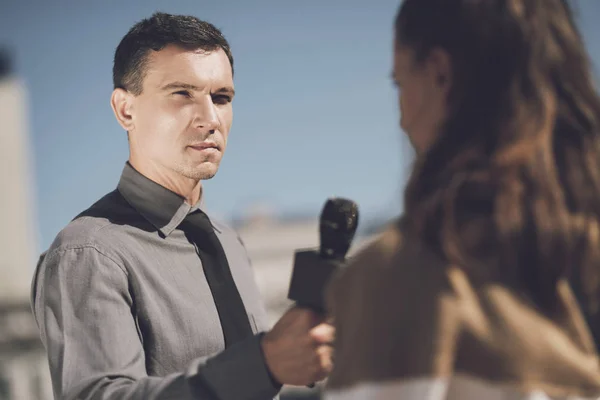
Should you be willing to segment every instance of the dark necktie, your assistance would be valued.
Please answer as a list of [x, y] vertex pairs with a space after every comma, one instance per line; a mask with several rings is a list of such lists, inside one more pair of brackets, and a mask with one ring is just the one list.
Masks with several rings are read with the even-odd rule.
[[200, 211], [196, 211], [186, 217], [180, 226], [190, 242], [196, 245], [197, 251], [202, 263], [203, 269], [215, 302], [225, 340], [225, 346], [229, 347], [235, 343], [253, 335], [245, 308], [232, 276], [230, 268], [223, 248], [213, 229], [212, 225], [207, 215]]

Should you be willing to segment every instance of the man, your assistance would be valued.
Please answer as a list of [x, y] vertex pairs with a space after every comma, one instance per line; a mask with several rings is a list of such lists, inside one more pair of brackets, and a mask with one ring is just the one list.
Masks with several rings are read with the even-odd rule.
[[243, 244], [231, 229], [207, 217], [203, 207], [202, 181], [215, 176], [226, 146], [232, 120], [233, 80], [233, 59], [227, 41], [213, 25], [193, 17], [157, 13], [135, 25], [122, 40], [115, 52], [111, 105], [118, 122], [128, 132], [130, 155], [117, 188], [72, 221], [58, 236], [39, 262], [32, 286], [32, 307], [48, 354], [55, 396], [60, 399], [269, 399], [275, 397], [283, 384], [306, 385], [324, 378], [331, 367], [330, 348], [332, 328], [309, 310], [294, 308], [287, 312], [269, 333], [263, 333], [267, 328], [264, 310]]

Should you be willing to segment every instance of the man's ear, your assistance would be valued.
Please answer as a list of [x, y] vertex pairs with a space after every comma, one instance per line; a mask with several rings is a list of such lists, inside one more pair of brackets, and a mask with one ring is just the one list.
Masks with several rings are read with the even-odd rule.
[[134, 108], [134, 103], [135, 97], [129, 92], [124, 89], [117, 88], [112, 92], [111, 99], [111, 106], [118, 122], [125, 131], [129, 132], [134, 129], [134, 120], [133, 116]]

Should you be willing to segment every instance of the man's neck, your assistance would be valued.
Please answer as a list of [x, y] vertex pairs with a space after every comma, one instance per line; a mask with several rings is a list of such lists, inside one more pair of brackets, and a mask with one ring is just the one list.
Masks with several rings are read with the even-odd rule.
[[170, 170], [164, 168], [153, 163], [148, 163], [138, 162], [134, 157], [130, 157], [129, 162], [134, 169], [149, 179], [184, 198], [187, 203], [192, 206], [198, 203], [202, 195], [202, 181], [187, 178]]

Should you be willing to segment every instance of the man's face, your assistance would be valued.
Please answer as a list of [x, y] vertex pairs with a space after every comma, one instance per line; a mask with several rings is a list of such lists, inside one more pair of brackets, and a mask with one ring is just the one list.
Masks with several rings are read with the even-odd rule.
[[212, 178], [216, 173], [225, 150], [233, 116], [232, 105], [234, 89], [231, 65], [223, 49], [207, 52], [202, 50], [190, 51], [174, 46], [167, 46], [163, 50], [149, 53], [146, 73], [143, 82], [142, 93], [131, 99], [131, 125], [129, 129], [131, 154], [139, 162], [156, 172], [167, 175], [177, 174], [193, 180], [203, 180]]

